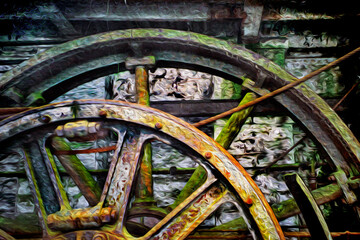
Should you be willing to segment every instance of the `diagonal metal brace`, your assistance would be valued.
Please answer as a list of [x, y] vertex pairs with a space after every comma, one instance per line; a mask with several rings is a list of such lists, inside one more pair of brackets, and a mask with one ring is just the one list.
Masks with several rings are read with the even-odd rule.
[[312, 239], [332, 239], [331, 234], [324, 218], [321, 211], [316, 202], [310, 191], [297, 173], [291, 173], [293, 174], [288, 174], [284, 176], [285, 181], [290, 191], [294, 197], [302, 213], [307, 225], [311, 235]]

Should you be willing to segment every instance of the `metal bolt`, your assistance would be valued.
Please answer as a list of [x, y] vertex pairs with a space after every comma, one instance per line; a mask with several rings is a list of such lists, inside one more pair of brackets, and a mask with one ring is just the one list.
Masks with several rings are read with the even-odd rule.
[[159, 122], [158, 121], [155, 125], [155, 128], [159, 130], [163, 127], [163, 124]]
[[208, 159], [210, 159], [212, 157], [212, 153], [210, 152], [206, 152], [205, 154], [205, 158]]
[[104, 110], [100, 110], [99, 112], [99, 116], [105, 118], [107, 116], [107, 112]]
[[253, 202], [251, 198], [250, 197], [246, 197], [248, 198], [244, 201], [247, 205], [252, 205]]
[[39, 120], [40, 122], [45, 123], [49, 123], [51, 121], [51, 117], [48, 115], [44, 115], [40, 117]]

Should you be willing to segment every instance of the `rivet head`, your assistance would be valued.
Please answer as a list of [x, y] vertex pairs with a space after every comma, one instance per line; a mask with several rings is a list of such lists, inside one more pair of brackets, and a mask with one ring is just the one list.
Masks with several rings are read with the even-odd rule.
[[253, 202], [251, 198], [249, 197], [248, 196], [244, 202], [248, 205], [252, 205]]
[[155, 128], [159, 130], [160, 129], [162, 129], [163, 125], [162, 123], [158, 122], [155, 124]]
[[104, 110], [100, 110], [99, 112], [99, 116], [102, 117], [106, 117], [107, 116], [107, 112]]
[[40, 117], [39, 120], [40, 122], [45, 123], [49, 123], [51, 121], [51, 117], [48, 115], [44, 115]]
[[210, 152], [206, 152], [205, 154], [205, 158], [208, 159], [210, 159], [212, 157], [212, 153]]
[[111, 220], [116, 220], [117, 215], [117, 211], [116, 210], [112, 210], [110, 216], [111, 216]]

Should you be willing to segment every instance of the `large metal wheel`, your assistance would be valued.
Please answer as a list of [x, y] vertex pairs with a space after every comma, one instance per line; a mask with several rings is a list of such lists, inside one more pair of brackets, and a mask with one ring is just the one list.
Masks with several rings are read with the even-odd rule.
[[[220, 76], [242, 84], [251, 91], [261, 95], [286, 84], [295, 78], [277, 65], [266, 59], [239, 46], [203, 35], [172, 30], [156, 29], [135, 29], [94, 35], [66, 43], [40, 54], [3, 75], [0, 80], [1, 98], [1, 106], [28, 106], [41, 105], [49, 102], [68, 90], [88, 81], [117, 72], [126, 70], [126, 60], [130, 57], [140, 58], [144, 56], [154, 56], [156, 63], [155, 67], [179, 67], [199, 70]], [[334, 111], [319, 97], [305, 85], [301, 85], [274, 98], [287, 109], [292, 118], [299, 122], [310, 135], [326, 153], [326, 157], [333, 170], [342, 169], [348, 177], [356, 176], [359, 170], [360, 144]], [[6, 131], [12, 132], [13, 125], [7, 125]], [[232, 182], [228, 179], [235, 189], [235, 185], [240, 186], [239, 182]], [[267, 231], [259, 227], [261, 234], [267, 234]], [[247, 179], [250, 185], [254, 184], [251, 180]], [[282, 237], [277, 232], [274, 237]], [[228, 175], [218, 169], [223, 175]], [[184, 143], [189, 140], [181, 139]], [[273, 216], [270, 210], [269, 216]], [[274, 230], [278, 226], [274, 224]], [[205, 153], [200, 151], [201, 156]]]
[[[295, 78], [277, 65], [255, 53], [233, 44], [204, 35], [174, 30], [154, 29], [133, 29], [99, 34], [64, 43], [38, 55], [23, 63], [18, 67], [4, 74], [0, 80], [1, 107], [18, 106], [41, 105], [51, 101], [61, 94], [85, 82], [113, 73], [126, 70], [125, 61], [129, 56], [154, 56], [156, 61], [156, 67], [180, 67], [195, 69], [214, 74], [241, 83], [247, 78], [251, 79], [255, 84], [245, 81], [243, 85], [258, 94], [280, 87], [291, 81]], [[350, 174], [360, 167], [360, 145], [351, 132], [338, 116], [324, 101], [305, 85], [303, 84], [275, 98], [279, 102], [305, 127], [324, 148], [335, 167], [340, 167]]]
[[[255, 236], [266, 239], [284, 239], [282, 232], [275, 217], [261, 192], [251, 178], [235, 159], [209, 137], [190, 125], [168, 114], [147, 107], [115, 101], [77, 101], [76, 103], [70, 102], [49, 105], [14, 116], [2, 122], [0, 128], [0, 142], [4, 148], [10, 143], [12, 147], [19, 146], [24, 149], [25, 167], [35, 198], [41, 225], [43, 229], [43, 237], [59, 239], [98, 239], [130, 239], [134, 238], [125, 229], [126, 213], [130, 203], [131, 190], [133, 191], [141, 160], [146, 142], [154, 140], [159, 140], [179, 148], [195, 159], [207, 170], [207, 180], [185, 200], [167, 214], [164, 218], [141, 238], [146, 239], [183, 239], [208, 217], [217, 207], [226, 202], [233, 202], [244, 211], [244, 217], [248, 216], [249, 227]], [[94, 122], [101, 122], [104, 129], [111, 129], [116, 132], [119, 138], [99, 202], [93, 203], [94, 207], [85, 209], [71, 209], [53, 159], [47, 150], [46, 143], [52, 135], [59, 130], [58, 126], [76, 120], [88, 120]], [[63, 132], [72, 131], [72, 137], [77, 136], [76, 131], [80, 132], [83, 137], [87, 131], [87, 125], [70, 128], [64, 127]], [[52, 185], [44, 186], [45, 174], [51, 178]], [[44, 158], [40, 160], [37, 154], [36, 148], [40, 149]], [[73, 107], [77, 107], [77, 113], [75, 118], [73, 112]], [[96, 230], [82, 230], [96, 227]], [[83, 185], [80, 189], [87, 191]], [[49, 200], [53, 195], [55, 199]]]

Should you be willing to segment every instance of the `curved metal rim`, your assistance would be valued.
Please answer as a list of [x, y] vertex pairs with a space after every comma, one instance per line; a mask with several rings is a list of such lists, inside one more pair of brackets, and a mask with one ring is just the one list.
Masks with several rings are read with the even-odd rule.
[[[76, 102], [77, 107], [79, 107], [78, 116], [74, 119], [71, 108], [75, 102], [70, 101], [48, 105], [27, 111], [13, 116], [1, 122], [0, 123], [0, 142], [29, 130], [49, 124], [41, 122], [41, 116], [47, 115], [52, 120], [48, 123], [52, 123], [82, 119], [95, 119], [104, 120], [98, 114], [100, 110], [108, 113], [106, 118], [110, 120], [119, 120], [139, 124], [146, 127], [155, 128], [155, 123], [160, 123], [163, 127], [159, 131], [181, 141], [189, 147], [203, 156], [210, 151], [212, 158], [204, 158], [222, 174], [229, 182], [244, 202], [252, 202], [249, 209], [262, 234], [265, 239], [284, 239], [281, 228], [275, 216], [265, 198], [256, 184], [250, 176], [234, 158], [224, 149], [212, 139], [201, 131], [184, 121], [164, 112], [141, 105], [111, 100], [81, 100]], [[60, 115], [55, 110], [61, 111]]]
[[[256, 79], [260, 74], [270, 88], [282, 86], [296, 78], [277, 65], [267, 59], [237, 45], [204, 35], [176, 30], [158, 29], [131, 29], [98, 34], [71, 41], [57, 46], [39, 54], [6, 73], [0, 79], [0, 89], [3, 99], [13, 99], [19, 105], [25, 104], [19, 95], [39, 94], [55, 86], [63, 87], [67, 80], [72, 81], [88, 77], [92, 73], [90, 69], [80, 70], [73, 70], [72, 66], [78, 66], [84, 63], [95, 64], [90, 60], [97, 59], [101, 66], [117, 66], [119, 70], [124, 70], [124, 60], [127, 55], [140, 54], [146, 55], [155, 53], [157, 59], [166, 62], [177, 61], [181, 64], [198, 66], [216, 71], [239, 80], [243, 77], [248, 77]], [[335, 165], [352, 174], [360, 169], [360, 144], [353, 134], [334, 111], [316, 94], [307, 85], [303, 84], [275, 98], [284, 106], [307, 128], [324, 148]], [[261, 94], [261, 88], [251, 85], [246, 86], [251, 90]], [[66, 77], [71, 71], [74, 77], [67, 79]], [[60, 74], [69, 69], [64, 76]], [[96, 64], [93, 69], [100, 68]], [[156, 54], [156, 48], [161, 52]]]

